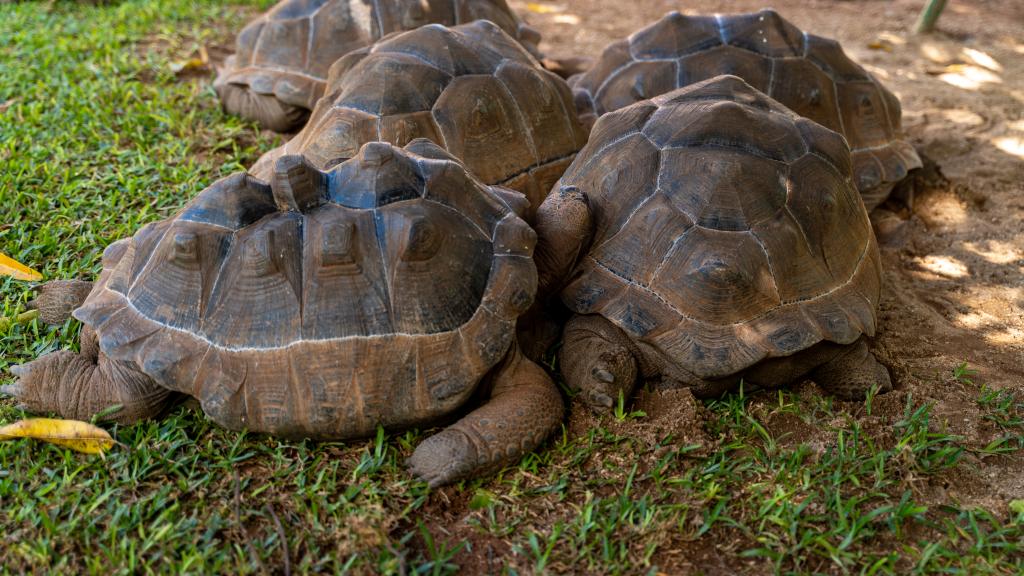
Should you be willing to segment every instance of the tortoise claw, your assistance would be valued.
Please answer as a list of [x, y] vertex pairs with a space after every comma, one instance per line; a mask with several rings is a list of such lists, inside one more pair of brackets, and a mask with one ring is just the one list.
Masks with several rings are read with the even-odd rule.
[[21, 387], [17, 383], [13, 384], [0, 386], [0, 395], [5, 396], [17, 398], [21, 395], [23, 391]]
[[600, 410], [613, 408], [614, 400], [609, 395], [599, 392], [590, 392], [587, 399], [589, 404], [594, 408]]
[[595, 367], [592, 372], [593, 377], [598, 381], [607, 384], [611, 384], [615, 382], [614, 375], [610, 371], [604, 368], [600, 367]]

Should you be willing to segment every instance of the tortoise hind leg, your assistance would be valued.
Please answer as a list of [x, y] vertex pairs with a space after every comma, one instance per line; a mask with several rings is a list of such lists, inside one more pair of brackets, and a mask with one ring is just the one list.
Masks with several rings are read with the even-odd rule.
[[308, 119], [310, 111], [300, 107], [284, 103], [272, 94], [258, 94], [248, 86], [235, 84], [227, 82], [214, 85], [222, 101], [224, 109], [228, 112], [256, 122], [262, 127], [278, 133], [286, 133], [300, 129]]
[[170, 402], [171, 392], [159, 385], [129, 362], [115, 361], [101, 353], [93, 331], [86, 327], [82, 330], [80, 355], [67, 350], [51, 353], [25, 365], [12, 367], [10, 371], [20, 378], [14, 384], [0, 387], [0, 392], [13, 396], [28, 410], [34, 412], [55, 412], [66, 418], [89, 420], [96, 414], [112, 406], [121, 405], [121, 409], [108, 418], [126, 424], [158, 415]]
[[842, 400], [864, 400], [872, 386], [878, 386], [878, 393], [884, 393], [892, 390], [891, 379], [885, 367], [881, 365], [870, 351], [864, 337], [851, 344], [843, 347], [839, 353], [813, 370], [808, 376], [826, 391]]
[[411, 473], [434, 487], [472, 476], [490, 473], [515, 462], [538, 445], [558, 427], [564, 412], [563, 402], [555, 384], [543, 369], [525, 357], [514, 343], [502, 365], [494, 375], [494, 384], [490, 398], [486, 403], [451, 426], [428, 438], [419, 445], [407, 462]]

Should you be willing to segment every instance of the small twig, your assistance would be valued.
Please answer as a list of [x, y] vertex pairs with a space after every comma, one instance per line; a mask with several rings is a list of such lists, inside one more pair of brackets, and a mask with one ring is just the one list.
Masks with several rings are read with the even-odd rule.
[[283, 556], [284, 560], [283, 571], [285, 576], [290, 576], [290, 563], [289, 550], [287, 538], [281, 522], [276, 514], [272, 505], [269, 502], [265, 507], [265, 509], [270, 515], [274, 523], [283, 551]]

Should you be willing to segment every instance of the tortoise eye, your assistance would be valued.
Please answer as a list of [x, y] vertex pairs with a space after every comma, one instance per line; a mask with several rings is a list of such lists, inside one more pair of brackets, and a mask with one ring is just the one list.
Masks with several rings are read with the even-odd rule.
[[414, 219], [409, 229], [402, 255], [402, 260], [409, 262], [416, 262], [428, 260], [434, 256], [438, 251], [442, 242], [442, 235], [435, 225], [425, 218]]
[[184, 232], [179, 232], [174, 235], [173, 240], [173, 246], [169, 255], [169, 259], [176, 263], [183, 264], [194, 263], [198, 261], [198, 240], [195, 234]]
[[321, 238], [321, 266], [326, 267], [349, 265], [355, 263], [357, 248], [354, 240], [355, 230], [351, 223], [341, 223], [329, 230], [324, 229]]

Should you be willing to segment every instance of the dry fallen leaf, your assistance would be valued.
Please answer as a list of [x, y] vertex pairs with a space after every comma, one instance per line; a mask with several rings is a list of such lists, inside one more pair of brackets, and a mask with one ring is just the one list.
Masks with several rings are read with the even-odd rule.
[[80, 452], [91, 454], [101, 454], [116, 443], [105, 430], [96, 426], [82, 421], [41, 418], [31, 418], [0, 427], [0, 440], [6, 440], [20, 438], [30, 438], [44, 441], [67, 447]]
[[11, 276], [18, 280], [34, 281], [38, 281], [43, 278], [42, 274], [10, 258], [2, 253], [0, 253], [0, 275]]
[[893, 52], [893, 45], [891, 42], [884, 40], [880, 39], [870, 42], [867, 46], [868, 48], [874, 50], [880, 50], [888, 52]]
[[527, 4], [527, 10], [534, 13], [541, 14], [545, 14], [557, 12], [561, 12], [561, 8], [556, 6], [544, 5], [532, 2]]
[[201, 58], [197, 57], [194, 57], [184, 61], [170, 64], [170, 70], [176, 74], [181, 74], [204, 68], [205, 64]]

